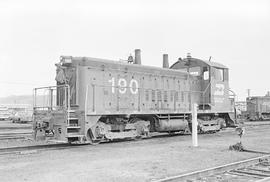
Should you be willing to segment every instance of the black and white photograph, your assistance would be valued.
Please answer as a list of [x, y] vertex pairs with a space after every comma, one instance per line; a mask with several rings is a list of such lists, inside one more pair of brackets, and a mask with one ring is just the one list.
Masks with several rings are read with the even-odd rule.
[[270, 80], [270, 0], [97, 0], [0, 0], [0, 182], [243, 182], [270, 182]]

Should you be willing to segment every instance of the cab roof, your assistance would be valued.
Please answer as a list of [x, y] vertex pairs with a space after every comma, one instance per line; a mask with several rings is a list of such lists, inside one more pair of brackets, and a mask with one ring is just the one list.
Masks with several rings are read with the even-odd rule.
[[173, 69], [178, 69], [190, 67], [199, 66], [208, 66], [212, 67], [228, 69], [227, 67], [219, 63], [210, 61], [207, 61], [195, 58], [189, 57], [187, 58], [181, 59], [174, 63], [170, 68]]

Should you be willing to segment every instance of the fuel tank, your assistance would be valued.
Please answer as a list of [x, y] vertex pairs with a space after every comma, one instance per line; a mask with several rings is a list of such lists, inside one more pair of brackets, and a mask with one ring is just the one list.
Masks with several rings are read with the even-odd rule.
[[184, 131], [188, 126], [188, 121], [183, 119], [163, 119], [162, 121], [162, 119], [158, 121], [157, 131], [161, 132], [164, 131], [164, 132], [171, 131]]

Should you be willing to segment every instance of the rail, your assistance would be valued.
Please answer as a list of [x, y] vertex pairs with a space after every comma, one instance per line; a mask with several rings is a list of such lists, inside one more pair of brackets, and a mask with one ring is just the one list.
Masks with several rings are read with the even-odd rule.
[[[269, 170], [266, 171], [265, 168], [270, 166], [269, 159], [270, 159], [270, 155], [266, 155], [261, 157], [257, 157], [245, 160], [224, 165], [203, 170], [191, 172], [189, 173], [177, 175], [157, 180], [155, 180], [155, 182], [159, 182], [180, 181], [197, 181], [197, 179], [204, 179], [204, 181], [211, 181], [215, 179], [215, 181], [244, 181], [242, 180], [249, 181], [258, 181], [262, 179], [266, 179], [265, 180], [270, 178]], [[215, 176], [219, 178], [213, 178], [215, 177]]]
[[75, 147], [82, 146], [80, 145], [71, 145], [67, 143], [61, 143], [57, 144], [44, 144], [36, 145], [24, 146], [14, 147], [4, 148], [0, 148], [0, 156], [2, 155], [19, 154], [24, 154], [35, 153], [39, 151], [54, 150], [70, 149]]

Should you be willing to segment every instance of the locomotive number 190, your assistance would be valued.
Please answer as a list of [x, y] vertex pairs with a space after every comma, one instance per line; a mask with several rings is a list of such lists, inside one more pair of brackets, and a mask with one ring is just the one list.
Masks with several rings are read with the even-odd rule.
[[115, 93], [115, 88], [118, 87], [119, 93], [124, 94], [126, 93], [128, 89], [129, 89], [132, 94], [137, 94], [138, 92], [138, 81], [134, 79], [131, 79], [128, 85], [128, 81], [124, 78], [119, 78], [117, 84], [116, 83], [115, 79], [113, 76], [112, 79], [108, 80], [109, 83], [111, 83], [112, 91], [112, 93]]

